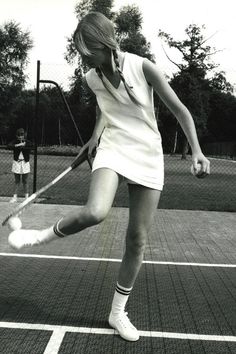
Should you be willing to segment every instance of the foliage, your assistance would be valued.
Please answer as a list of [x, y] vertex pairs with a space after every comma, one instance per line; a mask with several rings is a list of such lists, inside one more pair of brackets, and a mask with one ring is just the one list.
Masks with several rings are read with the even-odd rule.
[[115, 21], [117, 28], [117, 34], [120, 38], [122, 41], [122, 37], [126, 37], [131, 33], [136, 32], [140, 32], [142, 28], [142, 20], [143, 22], [142, 16], [137, 6], [135, 5], [129, 5], [121, 8], [119, 12], [118, 12], [116, 16]]
[[209, 38], [205, 38], [202, 32], [205, 30], [205, 26], [199, 26], [195, 24], [190, 24], [185, 30], [187, 38], [181, 41], [177, 41], [173, 39], [170, 35], [160, 30], [158, 36], [164, 40], [168, 44], [170, 48], [176, 48], [182, 55], [183, 63], [175, 63], [172, 61], [179, 69], [181, 71], [187, 70], [192, 74], [204, 78], [207, 72], [219, 66], [211, 61], [211, 56], [217, 52], [215, 48], [211, 48], [211, 47], [205, 44]]
[[[79, 22], [88, 12], [93, 11], [98, 11], [102, 13], [107, 17], [111, 19], [113, 18], [114, 14], [111, 10], [114, 0], [81, 0], [76, 4], [75, 9], [76, 18], [77, 18]], [[78, 57], [76, 49], [73, 42], [73, 36], [71, 35], [67, 40], [68, 42], [65, 55], [65, 60], [66, 58], [67, 62], [71, 64], [74, 63], [75, 59], [78, 60], [78, 66], [82, 68], [82, 63], [79, 57]], [[73, 77], [72, 82], [74, 81], [75, 77]]]
[[5, 141], [8, 131], [15, 125], [16, 115], [15, 113], [19, 97], [26, 81], [26, 76], [24, 72], [27, 64], [28, 53], [32, 46], [32, 41], [30, 37], [30, 33], [21, 29], [20, 25], [13, 21], [9, 21], [0, 27], [0, 119], [0, 140]]
[[24, 71], [26, 67], [27, 63], [28, 52], [32, 47], [32, 41], [30, 37], [30, 33], [21, 29], [19, 24], [13, 21], [11, 21], [4, 24], [0, 29], [0, 83], [6, 85], [11, 85], [18, 86], [22, 88], [25, 82], [26, 78]]
[[[47, 145], [56, 144], [60, 145], [65, 144], [72, 144], [76, 145], [80, 143], [73, 123], [70, 117], [68, 112], [65, 107], [57, 89], [53, 87], [48, 86], [43, 88], [40, 92], [39, 109], [39, 117], [40, 119], [38, 123], [37, 138], [39, 145]], [[68, 100], [67, 94], [65, 92], [66, 98]]]
[[93, 11], [97, 11], [102, 13], [107, 17], [112, 20], [114, 16], [114, 12], [112, 12], [112, 8], [113, 6], [114, 0], [91, 0], [91, 10]]
[[150, 51], [150, 43], [148, 43], [146, 39], [143, 35], [142, 33], [136, 32], [131, 32], [128, 37], [122, 39], [121, 43], [120, 44], [120, 48], [122, 51], [126, 51], [140, 56], [145, 57], [152, 61], [154, 61], [154, 56]]
[[[199, 137], [205, 141], [236, 141], [236, 99], [233, 95], [233, 86], [225, 79], [225, 72], [215, 70], [219, 66], [212, 61], [212, 57], [218, 51], [206, 44], [208, 39], [203, 34], [204, 26], [191, 25], [185, 30], [186, 38], [181, 41], [176, 41], [167, 33], [159, 30], [159, 36], [167, 43], [169, 47], [177, 49], [182, 55], [182, 62], [176, 63], [168, 57], [176, 66], [178, 70], [170, 80], [170, 84], [183, 102], [189, 109], [195, 122]], [[19, 24], [12, 21], [0, 27], [0, 144], [4, 144], [9, 138], [14, 136], [16, 128], [23, 126], [28, 132], [29, 139], [33, 137], [35, 106], [35, 91], [23, 89], [27, 78], [24, 73], [27, 63], [28, 52], [33, 47], [29, 32], [22, 30]], [[121, 50], [131, 52], [154, 61], [154, 57], [150, 50], [150, 45], [142, 33], [142, 15], [136, 5], [122, 7], [117, 13], [112, 11], [113, 0], [81, 0], [76, 6], [75, 10], [78, 20], [91, 10], [100, 11], [115, 22], [116, 36]], [[40, 93], [39, 119], [37, 135], [39, 145], [54, 145], [60, 146], [70, 144], [79, 145], [80, 143], [72, 122], [66, 110], [56, 89], [51, 87], [43, 87]], [[85, 142], [90, 138], [95, 122], [95, 99], [88, 105], [89, 94], [84, 90], [83, 77], [88, 68], [84, 66], [76, 52], [71, 36], [68, 40], [66, 58], [69, 63], [77, 62], [69, 92], [64, 92], [75, 119], [76, 123]], [[155, 96], [155, 106], [165, 152], [171, 152], [175, 151], [176, 136], [178, 138], [177, 151], [186, 150], [186, 139], [176, 120], [159, 98]]]
[[214, 90], [210, 97], [210, 110], [207, 125], [210, 136], [215, 141], [236, 141], [236, 97], [228, 92], [227, 93], [223, 92], [223, 93], [219, 90]]
[[[171, 85], [181, 100], [191, 112], [197, 129], [198, 135], [200, 139], [209, 134], [209, 126], [208, 122], [210, 112], [215, 111], [212, 107], [213, 101], [211, 97], [213, 91], [217, 90], [219, 96], [225, 92], [232, 92], [233, 88], [227, 81], [223, 72], [214, 72], [218, 65], [212, 61], [212, 56], [219, 51], [206, 44], [209, 39], [205, 37], [203, 33], [205, 26], [199, 26], [192, 24], [185, 29], [186, 37], [183, 41], [174, 40], [170, 35], [160, 30], [158, 35], [167, 43], [169, 47], [177, 49], [182, 54], [182, 63], [176, 63], [166, 54], [168, 58], [179, 70], [175, 73], [170, 81]], [[179, 137], [179, 149], [182, 149], [182, 156], [186, 157], [186, 150], [187, 142], [186, 138], [178, 124], [176, 125], [175, 119], [169, 117], [165, 125], [165, 119], [166, 111], [161, 110], [165, 113], [162, 117], [164, 127], [171, 132], [172, 137], [176, 136], [176, 130]]]
[[211, 80], [209, 81], [209, 85], [211, 89], [221, 91], [219, 92], [228, 93], [233, 93], [233, 86], [227, 81], [225, 76], [225, 72], [221, 71], [216, 73], [215, 73]]
[[27, 132], [29, 138], [32, 139], [33, 135], [33, 131], [35, 114], [35, 91], [33, 90], [23, 90], [17, 100], [15, 107], [15, 113], [16, 117], [14, 126], [17, 127], [24, 127], [24, 128]]
[[150, 50], [150, 44], [141, 32], [142, 28], [142, 21], [143, 21], [141, 13], [139, 9], [136, 5], [128, 5], [130, 6], [125, 6], [120, 9], [115, 18], [116, 30], [116, 36], [121, 50], [125, 51], [142, 56], [154, 61], [154, 57]]

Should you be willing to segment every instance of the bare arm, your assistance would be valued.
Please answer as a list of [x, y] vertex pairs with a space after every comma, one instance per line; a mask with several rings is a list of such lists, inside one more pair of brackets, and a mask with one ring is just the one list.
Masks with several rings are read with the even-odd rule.
[[[98, 105], [96, 105], [96, 121], [94, 129], [92, 134], [91, 139], [96, 140], [98, 140], [100, 137], [103, 131], [105, 126], [103, 121], [100, 109]], [[85, 104], [88, 106], [97, 104], [96, 99], [96, 97], [92, 90], [90, 88], [87, 82], [86, 77], [83, 77], [82, 89], [85, 97]]]
[[24, 147], [25, 146], [25, 142], [21, 142], [17, 143], [14, 139], [14, 141], [11, 141], [7, 146], [7, 148], [12, 149], [15, 147], [17, 148], [20, 147]]
[[210, 164], [209, 162], [202, 153], [199, 143], [193, 119], [189, 111], [183, 103], [179, 99], [176, 94], [170, 86], [164, 76], [155, 64], [150, 61], [145, 59], [143, 63], [143, 71], [146, 79], [148, 83], [152, 85], [155, 91], [159, 96], [172, 113], [173, 113], [180, 124], [188, 140], [192, 150], [192, 154], [193, 164], [196, 169], [198, 163], [200, 163], [202, 167], [202, 172], [210, 173]]
[[105, 127], [104, 120], [103, 120], [101, 112], [98, 106], [96, 108], [96, 121], [94, 129], [92, 135], [90, 139], [86, 145], [88, 144], [89, 149], [88, 150], [88, 155], [90, 156], [94, 156], [92, 155], [96, 154], [96, 149], [98, 145], [99, 138], [100, 138]]
[[99, 138], [101, 137], [103, 131], [105, 126], [104, 123], [101, 113], [100, 109], [97, 106], [96, 109], [96, 121], [92, 135], [85, 145], [82, 146], [79, 153], [81, 155], [85, 149], [86, 150], [88, 147], [88, 156], [91, 157], [93, 156], [95, 152], [98, 145]]
[[100, 108], [97, 105], [96, 110], [96, 121], [95, 125], [91, 139], [98, 140], [102, 134], [103, 130], [104, 130], [105, 126], [104, 120], [103, 120]]
[[[96, 120], [93, 132], [91, 137], [87, 143], [83, 146], [80, 152], [82, 155], [82, 153], [88, 146], [88, 155], [92, 155], [98, 144], [99, 139], [102, 134], [103, 131], [105, 126], [103, 118], [100, 109], [97, 104], [96, 109]], [[86, 100], [85, 102], [87, 105], [96, 104], [96, 97], [88, 85], [85, 77], [84, 76], [83, 83], [83, 89]]]

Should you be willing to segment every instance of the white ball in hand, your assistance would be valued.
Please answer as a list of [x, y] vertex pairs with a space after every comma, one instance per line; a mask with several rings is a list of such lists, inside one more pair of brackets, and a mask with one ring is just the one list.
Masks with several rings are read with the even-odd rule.
[[22, 225], [22, 223], [19, 217], [10, 217], [10, 219], [8, 221], [8, 227], [11, 228], [9, 229], [13, 231], [21, 229]]
[[194, 167], [195, 166], [191, 165], [191, 173], [195, 176], [199, 178], [202, 178], [206, 176], [207, 174], [201, 171], [201, 164], [199, 163], [198, 162], [197, 167], [195, 170]]

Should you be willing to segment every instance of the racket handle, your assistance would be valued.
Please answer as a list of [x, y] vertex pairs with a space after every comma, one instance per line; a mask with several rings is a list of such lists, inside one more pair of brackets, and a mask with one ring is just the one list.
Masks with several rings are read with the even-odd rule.
[[91, 163], [88, 157], [88, 146], [82, 153], [82, 154], [79, 153], [72, 163], [71, 166], [72, 171], [74, 169], [84, 162], [84, 161], [88, 160], [88, 161], [91, 168]]

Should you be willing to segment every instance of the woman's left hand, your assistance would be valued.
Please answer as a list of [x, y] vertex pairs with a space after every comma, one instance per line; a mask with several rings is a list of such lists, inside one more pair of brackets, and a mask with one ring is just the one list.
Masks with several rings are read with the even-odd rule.
[[194, 173], [197, 177], [202, 178], [203, 178], [210, 174], [210, 161], [201, 153], [197, 153], [199, 154], [193, 154], [192, 156], [192, 160]]

